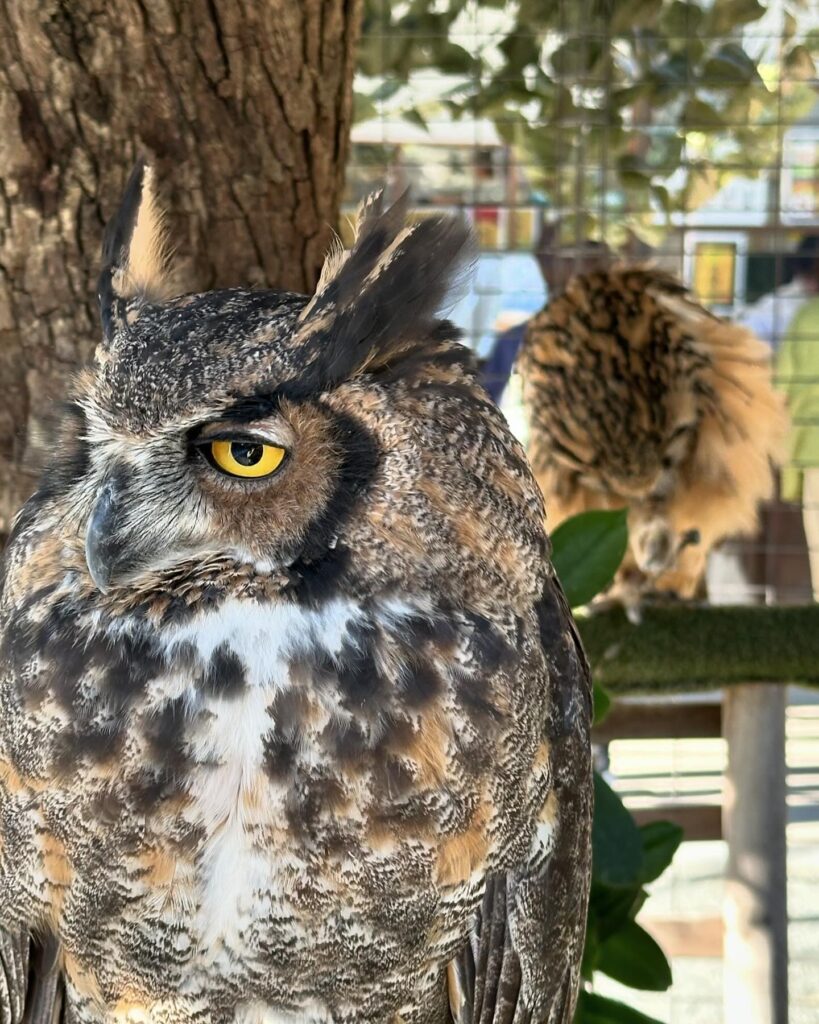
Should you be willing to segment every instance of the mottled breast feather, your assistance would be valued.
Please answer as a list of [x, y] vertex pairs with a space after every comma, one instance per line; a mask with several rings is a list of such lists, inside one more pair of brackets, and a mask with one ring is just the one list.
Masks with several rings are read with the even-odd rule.
[[[104, 336], [94, 364], [79, 377], [61, 425], [54, 463], [19, 517], [5, 554], [0, 616], [0, 1005], [3, 1020], [206, 1024], [457, 1024], [570, 1021], [577, 991], [589, 876], [591, 691], [583, 653], [548, 555], [541, 497], [522, 450], [477, 381], [471, 356], [436, 310], [472, 244], [459, 221], [433, 216], [413, 225], [402, 208], [366, 203], [352, 251], [332, 254], [313, 297], [241, 289], [167, 299], [163, 281], [165, 250], [151, 176], [138, 167], [107, 237], [100, 283]], [[281, 446], [287, 456], [269, 480], [226, 479], [204, 452], [211, 436]]]

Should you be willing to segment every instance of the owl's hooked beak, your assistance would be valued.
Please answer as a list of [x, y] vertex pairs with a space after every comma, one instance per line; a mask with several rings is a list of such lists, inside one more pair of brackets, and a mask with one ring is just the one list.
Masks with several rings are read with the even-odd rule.
[[105, 593], [109, 589], [115, 572], [121, 567], [125, 548], [118, 530], [118, 511], [122, 503], [122, 496], [115, 479], [109, 479], [104, 484], [97, 498], [88, 524], [85, 541], [86, 562], [92, 579], [101, 592]]

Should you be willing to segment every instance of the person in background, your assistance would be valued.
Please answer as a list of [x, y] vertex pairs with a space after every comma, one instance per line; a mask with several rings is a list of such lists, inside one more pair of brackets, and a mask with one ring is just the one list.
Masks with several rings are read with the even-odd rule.
[[813, 598], [819, 602], [819, 295], [803, 303], [791, 320], [776, 361], [777, 384], [787, 397], [792, 424], [788, 442], [788, 459], [781, 476], [781, 491], [783, 500], [801, 502], [804, 529], [807, 542]]
[[495, 403], [500, 405], [521, 345], [523, 340], [528, 320], [524, 318], [510, 327], [505, 324], [503, 314], [496, 321], [497, 334], [492, 349], [482, 365], [482, 377], [484, 386]]
[[[819, 595], [819, 418], [810, 427], [810, 404], [819, 402], [816, 388], [819, 381], [819, 325], [814, 330], [814, 345], [796, 340], [809, 332], [803, 320], [813, 315], [807, 309], [819, 301], [819, 235], [805, 235], [794, 252], [784, 257], [785, 283], [735, 315], [736, 321], [749, 329], [770, 346], [777, 386], [786, 394], [793, 425], [788, 441], [788, 463], [778, 475], [776, 496], [760, 505], [760, 528], [754, 537], [730, 540], [710, 556], [707, 574], [709, 600], [714, 604], [802, 604]], [[815, 383], [812, 388], [804, 383], [812, 371]], [[816, 469], [804, 464], [809, 460]]]
[[737, 322], [752, 330], [756, 335], [770, 345], [774, 353], [778, 350], [782, 339], [787, 335], [793, 319], [804, 303], [819, 294], [819, 234], [803, 235], [794, 253], [786, 255], [784, 265], [786, 282], [740, 312], [736, 318]]
[[[543, 224], [533, 252], [546, 288], [547, 301], [561, 293], [571, 277], [598, 269], [609, 264], [614, 257], [606, 243], [586, 239], [578, 245], [559, 245], [560, 224]], [[517, 313], [500, 313], [496, 321], [496, 335], [492, 348], [481, 366], [483, 384], [496, 404], [500, 405], [525, 334], [528, 318]]]
[[[803, 235], [793, 253], [784, 257], [785, 283], [741, 312], [736, 319], [770, 345], [776, 382], [787, 398], [792, 424], [788, 439], [786, 461], [779, 474], [777, 496], [761, 508], [761, 530], [753, 543], [746, 545], [742, 562], [749, 579], [763, 582], [766, 603], [796, 604], [819, 598], [819, 324], [816, 319], [819, 308], [819, 234]], [[730, 597], [736, 601], [736, 587]]]

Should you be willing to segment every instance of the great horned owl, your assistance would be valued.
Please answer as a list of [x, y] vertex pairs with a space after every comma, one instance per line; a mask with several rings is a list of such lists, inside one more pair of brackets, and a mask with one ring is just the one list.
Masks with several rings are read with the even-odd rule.
[[772, 493], [772, 466], [779, 453], [787, 425], [783, 405], [772, 387], [769, 352], [750, 332], [708, 312], [671, 275], [644, 265], [621, 265], [573, 277], [564, 291], [530, 321], [518, 360], [529, 424], [529, 455], [546, 500], [547, 514], [552, 525], [577, 512], [595, 508], [629, 507], [630, 549], [613, 591], [630, 604], [654, 588], [690, 598], [698, 591], [709, 549], [727, 536], [751, 532], [755, 528], [758, 503]]
[[235, 289], [171, 298], [164, 295], [162, 231], [150, 170], [139, 165], [106, 235], [100, 290], [104, 340], [67, 404], [50, 468], [19, 516], [5, 555], [0, 706], [0, 997], [3, 1021], [50, 1020], [62, 992], [71, 1020], [228, 1024], [414, 1024], [570, 1021], [576, 994], [588, 892], [590, 823], [589, 682], [582, 650], [548, 556], [541, 496], [520, 448], [477, 382], [470, 354], [436, 313], [471, 246], [469, 233], [456, 219], [436, 215], [409, 225], [403, 204], [366, 203], [351, 251], [331, 254], [314, 296]]

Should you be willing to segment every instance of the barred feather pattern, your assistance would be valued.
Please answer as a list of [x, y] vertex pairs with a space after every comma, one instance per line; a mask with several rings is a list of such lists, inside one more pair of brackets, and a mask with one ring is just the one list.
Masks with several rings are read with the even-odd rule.
[[[544, 495], [549, 523], [553, 526], [574, 513], [593, 508], [629, 507], [630, 552], [619, 574], [617, 590], [632, 597], [654, 588], [690, 597], [699, 590], [708, 551], [723, 538], [754, 531], [759, 503], [772, 494], [774, 466], [780, 458], [787, 421], [783, 404], [772, 385], [769, 352], [763, 343], [744, 328], [708, 313], [673, 276], [651, 267], [620, 265], [605, 271], [574, 277], [563, 292], [529, 322], [519, 361], [529, 426], [529, 456]], [[700, 542], [688, 543], [694, 530]]]

